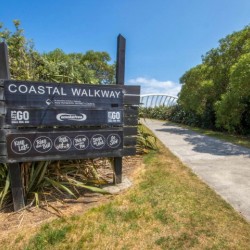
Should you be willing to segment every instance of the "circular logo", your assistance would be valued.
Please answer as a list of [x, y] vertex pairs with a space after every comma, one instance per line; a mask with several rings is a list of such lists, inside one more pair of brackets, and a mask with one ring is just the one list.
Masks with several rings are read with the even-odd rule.
[[107, 143], [109, 147], [113, 148], [117, 148], [120, 144], [121, 143], [121, 139], [119, 135], [117, 134], [110, 134], [107, 139]]
[[84, 121], [88, 118], [87, 117], [86, 115], [82, 113], [77, 115], [78, 114], [76, 114], [60, 113], [56, 115], [56, 119], [59, 121], [68, 121], [66, 120], [75, 121]]
[[59, 136], [55, 139], [54, 143], [54, 147], [59, 151], [68, 151], [71, 147], [72, 143], [70, 138], [68, 136], [62, 135], [60, 136]]
[[100, 149], [104, 147], [105, 143], [105, 138], [104, 136], [100, 134], [95, 134], [97, 135], [93, 135], [91, 139], [91, 143], [92, 147], [96, 149]]
[[33, 144], [34, 149], [38, 152], [43, 153], [45, 153], [51, 150], [53, 145], [52, 140], [49, 138], [45, 136], [41, 136], [36, 139], [35, 140]]
[[74, 147], [78, 150], [85, 150], [89, 145], [89, 140], [87, 136], [83, 135], [79, 135], [75, 137], [73, 141], [73, 143]]
[[19, 138], [15, 138], [11, 143], [11, 149], [14, 153], [19, 154], [24, 154], [28, 153], [31, 149], [32, 148], [32, 144], [30, 140], [28, 138], [24, 137], [17, 137]]

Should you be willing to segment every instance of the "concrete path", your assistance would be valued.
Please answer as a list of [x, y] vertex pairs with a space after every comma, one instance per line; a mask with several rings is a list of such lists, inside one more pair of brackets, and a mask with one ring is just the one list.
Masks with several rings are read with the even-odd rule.
[[206, 136], [198, 134], [187, 129], [181, 128], [177, 126], [168, 124], [165, 122], [147, 119], [147, 120], [142, 121], [163, 143], [168, 148], [184, 163], [194, 171], [199, 177], [219, 194], [249, 221], [250, 221], [250, 149], [242, 147], [226, 142]]

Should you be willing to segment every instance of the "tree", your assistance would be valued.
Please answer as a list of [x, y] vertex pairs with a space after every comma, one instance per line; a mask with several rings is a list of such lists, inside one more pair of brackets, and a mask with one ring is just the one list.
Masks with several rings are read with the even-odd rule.
[[15, 27], [15, 31], [13, 32], [12, 32], [7, 29], [3, 29], [3, 25], [0, 25], [0, 41], [4, 41], [6, 42], [8, 46], [9, 58], [11, 78], [13, 79], [20, 80], [22, 79], [31, 80], [35, 69], [32, 66], [32, 60], [33, 56], [32, 55], [34, 51], [33, 48], [33, 44], [25, 38], [23, 33], [24, 33], [23, 29], [20, 28], [20, 21], [16, 20], [13, 21]]
[[89, 51], [85, 53], [74, 53], [66, 54], [60, 48], [50, 52], [41, 54], [34, 49], [34, 44], [26, 39], [24, 35], [24, 30], [20, 28], [20, 21], [15, 20], [14, 23], [15, 29], [14, 33], [0, 25], [0, 41], [5, 41], [8, 46], [10, 65], [11, 78], [17, 80], [34, 80], [39, 81], [62, 82], [87, 83], [92, 84], [112, 84], [116, 81], [114, 80], [115, 72], [115, 64], [111, 64], [109, 63], [111, 59], [108, 53], [102, 52]]
[[203, 120], [203, 124], [213, 127], [222, 128], [229, 130], [236, 130], [240, 132], [246, 131], [250, 124], [249, 111], [249, 103], [250, 99], [248, 94], [249, 90], [248, 59], [250, 51], [250, 26], [246, 26], [242, 31], [232, 33], [219, 41], [219, 47], [212, 49], [202, 57], [202, 64], [190, 69], [181, 77], [180, 81], [183, 85], [180, 93], [178, 102], [184, 110], [192, 112]]
[[223, 93], [221, 100], [216, 103], [217, 125], [223, 127], [228, 130], [232, 132], [239, 132], [244, 133], [249, 132], [250, 124], [250, 62], [250, 53], [242, 55], [237, 63], [232, 66], [230, 76], [230, 81], [229, 85], [228, 90], [224, 95]]

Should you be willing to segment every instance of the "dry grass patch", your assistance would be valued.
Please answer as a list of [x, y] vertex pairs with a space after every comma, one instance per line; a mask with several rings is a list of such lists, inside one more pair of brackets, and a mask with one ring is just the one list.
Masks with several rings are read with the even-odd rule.
[[[43, 226], [35, 235], [31, 237], [27, 245], [19, 245], [21, 249], [129, 249], [245, 249], [250, 249], [250, 225], [223, 200], [216, 194], [164, 147], [161, 144], [159, 152], [152, 152], [144, 158], [145, 167], [137, 177], [134, 187], [125, 193], [117, 197], [110, 203], [91, 209], [85, 214], [57, 220]], [[13, 249], [13, 244], [3, 245], [4, 249]]]

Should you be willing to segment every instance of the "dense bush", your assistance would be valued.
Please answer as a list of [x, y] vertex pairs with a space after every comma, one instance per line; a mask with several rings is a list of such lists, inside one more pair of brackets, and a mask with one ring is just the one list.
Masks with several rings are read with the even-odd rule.
[[198, 118], [199, 127], [225, 129], [226, 131], [246, 134], [250, 134], [250, 114], [249, 110], [250, 106], [250, 34], [250, 26], [246, 26], [243, 30], [231, 34], [219, 41], [219, 47], [211, 50], [203, 56], [202, 64], [196, 66], [187, 71], [180, 79], [182, 86], [179, 96], [178, 103], [187, 117], [183, 120], [192, 120]]
[[[162, 106], [151, 108], [140, 108], [140, 117], [143, 118], [148, 118], [155, 119], [173, 121], [171, 122], [180, 123], [186, 125], [198, 127], [205, 128], [215, 129], [214, 124], [212, 121], [214, 120], [213, 114], [207, 114], [205, 113], [204, 117], [195, 113], [194, 112], [185, 110], [181, 105], [176, 105], [174, 106], [168, 107]], [[210, 113], [210, 110], [206, 111]]]
[[155, 108], [148, 107], [150, 108], [141, 107], [140, 110], [140, 117], [143, 118], [149, 118], [163, 120], [167, 120], [169, 116], [170, 111], [171, 112], [170, 108], [164, 106], [160, 106], [158, 107], [153, 107]]

